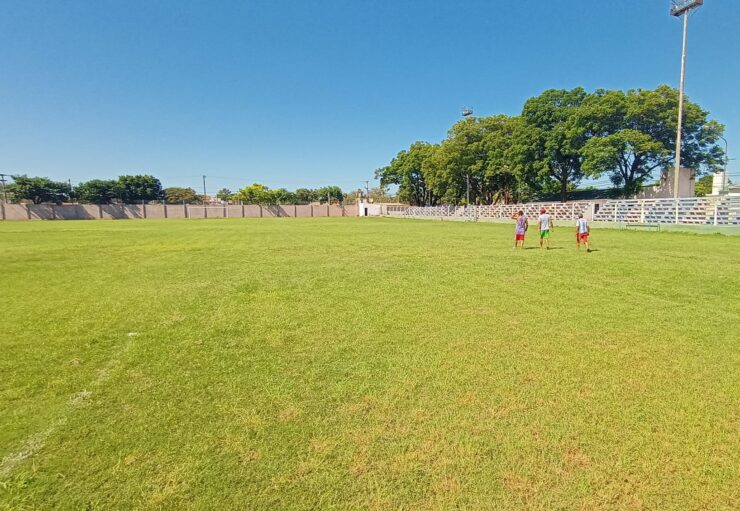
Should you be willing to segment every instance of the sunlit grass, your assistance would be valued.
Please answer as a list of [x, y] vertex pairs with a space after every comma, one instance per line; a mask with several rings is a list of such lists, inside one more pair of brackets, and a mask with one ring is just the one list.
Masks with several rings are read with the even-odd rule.
[[572, 228], [555, 231], [555, 250], [512, 251], [512, 226], [377, 219], [196, 220], [0, 223], [0, 253], [3, 275], [0, 375], [0, 509], [738, 509], [740, 499], [740, 237], [594, 230], [592, 254], [576, 253]]

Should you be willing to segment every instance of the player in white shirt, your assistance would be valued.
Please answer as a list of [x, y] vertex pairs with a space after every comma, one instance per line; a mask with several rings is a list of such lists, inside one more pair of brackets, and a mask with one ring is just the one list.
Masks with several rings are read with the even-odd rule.
[[582, 241], [585, 246], [587, 252], [590, 252], [589, 243], [590, 226], [587, 220], [583, 218], [583, 214], [581, 212], [578, 216], [576, 223], [576, 231], [577, 249], [580, 250]]
[[548, 214], [545, 208], [540, 208], [540, 214], [538, 220], [538, 224], [540, 235], [540, 247], [549, 249], [549, 242], [550, 232], [554, 231], [554, 227], [551, 216], [552, 215]]

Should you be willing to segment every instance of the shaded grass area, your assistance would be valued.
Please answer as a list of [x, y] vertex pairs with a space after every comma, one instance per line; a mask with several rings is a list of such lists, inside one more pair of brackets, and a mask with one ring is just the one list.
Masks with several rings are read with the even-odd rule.
[[733, 509], [740, 507], [740, 238], [600, 230], [593, 232], [594, 254], [576, 253], [571, 228], [555, 231], [552, 251], [511, 250], [512, 227], [506, 225], [339, 218], [2, 223], [0, 249], [4, 278], [0, 373], [0, 506], [10, 509]]

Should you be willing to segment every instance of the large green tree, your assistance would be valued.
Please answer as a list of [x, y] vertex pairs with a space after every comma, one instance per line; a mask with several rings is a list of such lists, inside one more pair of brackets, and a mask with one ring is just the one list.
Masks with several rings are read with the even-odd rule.
[[118, 181], [114, 180], [109, 180], [93, 179], [79, 184], [75, 187], [74, 192], [75, 198], [80, 201], [85, 203], [102, 204], [109, 204], [114, 200], [121, 197], [121, 192]]
[[60, 203], [70, 198], [70, 188], [68, 183], [58, 182], [49, 179], [45, 177], [29, 177], [26, 175], [12, 175], [13, 182], [9, 187], [9, 191], [15, 200], [31, 200], [34, 204], [49, 203]]
[[222, 188], [217, 192], [216, 197], [219, 199], [224, 201], [233, 200], [233, 196], [235, 195], [230, 189], [226, 188]]
[[695, 185], [695, 196], [702, 197], [708, 195], [712, 193], [713, 179], [713, 175], [709, 174], [696, 180]]
[[400, 199], [413, 205], [435, 205], [440, 198], [427, 184], [424, 173], [429, 174], [428, 168], [434, 153], [440, 147], [424, 142], [415, 142], [408, 150], [400, 151], [388, 166], [376, 170], [375, 175], [380, 181], [381, 186], [398, 185], [398, 194]]
[[236, 199], [246, 204], [259, 204], [263, 205], [272, 204], [273, 198], [268, 187], [259, 183], [255, 183], [245, 187], [238, 191], [235, 196]]
[[162, 186], [160, 180], [150, 175], [123, 175], [118, 178], [118, 183], [120, 190], [122, 200], [127, 203], [162, 199]]
[[[588, 134], [588, 140], [582, 149], [584, 171], [596, 178], [606, 173], [625, 196], [633, 195], [657, 171], [664, 171], [674, 166], [678, 102], [678, 90], [662, 84], [656, 90], [631, 90], [626, 92], [599, 90], [585, 100], [578, 115], [579, 125], [584, 127]], [[716, 143], [725, 128], [715, 121], [709, 121], [707, 112], [687, 98], [684, 102], [684, 112], [681, 165], [693, 169], [700, 175], [717, 169], [723, 161], [724, 153]]]
[[315, 190], [304, 188], [298, 188], [295, 192], [297, 202], [302, 204], [306, 204], [317, 201], [318, 197]]
[[167, 203], [176, 204], [196, 204], [202, 202], [203, 197], [196, 192], [193, 188], [173, 187], [164, 188], [164, 196]]
[[269, 204], [294, 204], [298, 201], [296, 195], [292, 192], [284, 188], [279, 188], [277, 189], [273, 189], [268, 191]]
[[470, 203], [487, 204], [501, 202], [507, 203], [528, 198], [536, 174], [528, 163], [537, 148], [533, 141], [537, 133], [519, 117], [500, 115], [491, 117], [469, 118], [457, 123], [452, 127], [437, 153], [432, 156], [430, 168], [435, 172], [427, 178], [433, 189], [447, 202], [460, 202], [470, 194]]
[[316, 200], [322, 202], [330, 200], [334, 202], [342, 202], [344, 198], [344, 194], [339, 186], [325, 186], [315, 190]]
[[585, 127], [579, 120], [578, 113], [581, 106], [588, 95], [583, 88], [579, 87], [571, 90], [547, 90], [540, 95], [526, 101], [522, 113], [522, 118], [528, 126], [535, 128], [532, 132], [537, 148], [532, 154], [533, 160], [527, 162], [527, 166], [538, 173], [542, 180], [553, 180], [557, 183], [562, 201], [566, 201], [569, 187], [573, 184], [577, 184], [584, 176], [582, 165], [583, 161], [582, 150], [588, 139]]

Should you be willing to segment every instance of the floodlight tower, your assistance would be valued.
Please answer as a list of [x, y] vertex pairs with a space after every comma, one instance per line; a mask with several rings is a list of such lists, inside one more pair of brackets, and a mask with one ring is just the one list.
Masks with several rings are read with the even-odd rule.
[[[470, 204], [470, 176], [469, 171], [466, 175], [466, 209]], [[473, 109], [469, 107], [463, 107], [461, 114], [463, 118], [467, 118], [473, 116]]]
[[683, 40], [682, 49], [681, 72], [679, 94], [678, 117], [677, 127], [676, 146], [674, 177], [674, 198], [679, 198], [679, 180], [681, 164], [681, 153], [682, 133], [683, 111], [684, 89], [685, 76], [686, 54], [687, 38], [688, 18], [691, 11], [696, 8], [704, 4], [704, 0], [674, 0], [671, 10], [671, 15], [678, 17], [683, 16]]

